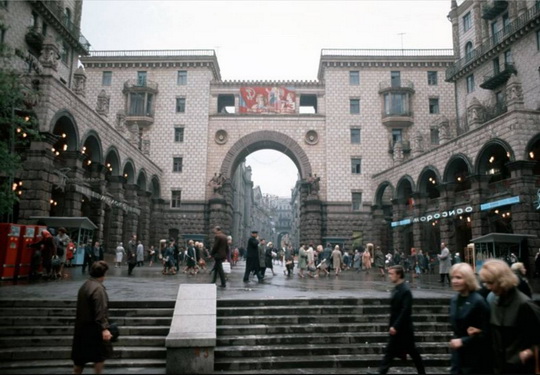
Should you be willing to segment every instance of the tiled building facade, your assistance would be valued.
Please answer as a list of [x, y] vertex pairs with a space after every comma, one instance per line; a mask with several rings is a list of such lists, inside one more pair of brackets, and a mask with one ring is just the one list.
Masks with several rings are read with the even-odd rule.
[[[28, 160], [39, 153], [37, 164], [28, 163], [20, 177], [28, 188], [40, 193], [23, 194], [19, 212], [20, 220], [46, 215], [87, 216], [98, 224], [100, 237], [110, 245], [134, 232], [150, 243], [173, 234], [184, 238], [205, 238], [213, 225], [219, 224], [236, 237], [247, 236], [249, 204], [243, 162], [251, 152], [269, 148], [285, 153], [297, 165], [300, 179], [294, 191], [293, 227], [298, 229], [298, 242], [357, 244], [373, 241], [387, 249], [416, 247], [436, 252], [441, 241], [448, 242], [453, 250], [463, 249], [472, 239], [495, 231], [539, 235], [539, 212], [533, 203], [540, 187], [538, 162], [540, 155], [539, 68], [539, 13], [536, 1], [465, 1], [460, 4], [449, 2], [455, 50], [322, 50], [317, 81], [223, 81], [214, 51], [204, 50], [158, 51], [94, 51], [89, 54], [86, 45], [78, 43], [79, 31], [49, 27], [48, 34], [58, 29], [78, 37], [67, 39], [74, 51], [68, 63], [49, 61], [47, 55], [34, 53], [42, 67], [31, 74], [40, 79], [43, 94], [35, 109], [42, 132], [51, 134], [48, 143], [34, 144]], [[2, 10], [7, 42], [22, 49], [31, 48], [24, 38], [26, 30], [11, 27], [12, 20], [29, 20], [33, 11], [40, 22], [52, 22], [54, 16], [46, 2], [9, 2]], [[295, 94], [289, 112], [268, 114], [242, 112], [245, 88], [287, 89]], [[480, 206], [511, 197], [514, 203], [498, 208], [505, 217]], [[71, 9], [75, 21], [80, 22], [80, 3], [64, 1], [61, 9]], [[70, 168], [65, 190], [56, 188], [62, 183], [56, 171]], [[540, 245], [538, 238], [527, 240], [528, 256]], [[53, 37], [43, 50], [60, 49], [57, 38]], [[66, 146], [68, 150], [57, 155], [46, 151]], [[83, 68], [76, 69], [76, 55], [81, 53]], [[48, 203], [51, 199], [62, 203], [52, 209]], [[460, 215], [447, 213], [464, 207]]]

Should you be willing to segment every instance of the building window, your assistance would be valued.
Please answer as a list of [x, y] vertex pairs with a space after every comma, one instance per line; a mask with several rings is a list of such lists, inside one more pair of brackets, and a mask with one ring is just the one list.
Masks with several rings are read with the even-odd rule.
[[102, 74], [102, 86], [110, 86], [112, 82], [112, 71], [104, 71]]
[[187, 71], [185, 71], [181, 70], [183, 71], [178, 71], [177, 81], [177, 85], [187, 85]]
[[385, 115], [389, 116], [404, 115], [409, 115], [409, 102], [407, 93], [399, 93], [391, 92], [384, 94], [384, 105]]
[[471, 93], [474, 92], [475, 85], [474, 80], [474, 75], [470, 75], [466, 77], [467, 93]]
[[175, 127], [174, 130], [174, 141], [179, 143], [184, 142], [184, 128], [182, 127]]
[[359, 128], [351, 128], [350, 131], [351, 143], [354, 144], [360, 144], [361, 142], [361, 129]]
[[349, 74], [349, 84], [352, 85], [358, 85], [360, 84], [360, 80], [359, 71], [350, 71]]
[[467, 61], [471, 60], [473, 56], [472, 57], [473, 50], [473, 46], [472, 42], [467, 42], [465, 46], [465, 57]]
[[437, 128], [431, 128], [430, 131], [430, 136], [431, 144], [434, 145], [438, 145], [439, 143], [439, 129]]
[[391, 86], [392, 88], [401, 87], [401, 82], [400, 71], [391, 71]]
[[147, 72], [145, 71], [141, 71], [137, 72], [137, 85], [140, 86], [146, 86], [147, 78]]
[[470, 12], [469, 12], [463, 16], [463, 31], [465, 32], [469, 30], [472, 26], [472, 17]]
[[351, 172], [354, 174], [361, 174], [361, 158], [352, 158], [351, 161]]
[[68, 64], [70, 56], [70, 49], [68, 43], [64, 41], [62, 44], [61, 59], [63, 63]]
[[186, 99], [184, 98], [176, 98], [176, 112], [179, 113], [185, 113], [186, 103]]
[[402, 129], [394, 129], [396, 128], [392, 129], [392, 142], [394, 146], [397, 142], [402, 142]]
[[508, 50], [504, 52], [504, 58], [505, 64], [513, 64], [512, 50]]
[[350, 114], [360, 114], [360, 99], [350, 99]]
[[362, 198], [362, 193], [358, 192], [353, 192], [352, 195], [352, 210], [355, 211], [359, 211], [361, 210]]
[[171, 193], [171, 208], [180, 208], [181, 200], [181, 190], [173, 190]]
[[153, 116], [153, 111], [152, 107], [153, 103], [153, 94], [149, 93], [141, 92], [129, 92], [129, 105], [128, 116]]
[[174, 157], [173, 160], [173, 172], [182, 172], [183, 157]]
[[429, 113], [432, 114], [439, 114], [439, 99], [437, 98], [430, 98], [429, 101]]
[[4, 0], [0, 1], [0, 7], [3, 7], [1, 8], [7, 9], [8, 7], [8, 5], [9, 1], [7, 0]]
[[427, 74], [428, 81], [428, 85], [438, 85], [438, 72], [436, 71], [428, 71]]

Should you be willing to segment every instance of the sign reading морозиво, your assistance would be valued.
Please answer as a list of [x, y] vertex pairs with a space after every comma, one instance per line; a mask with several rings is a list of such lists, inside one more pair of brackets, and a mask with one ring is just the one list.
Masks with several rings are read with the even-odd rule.
[[[456, 208], [451, 210], [440, 212], [431, 213], [420, 217], [407, 218], [399, 221], [392, 222], [390, 227], [395, 227], [404, 225], [408, 225], [413, 223], [424, 222], [429, 222], [433, 220], [437, 220], [443, 218], [447, 218], [466, 213], [469, 213], [474, 211], [472, 206], [465, 206], [467, 207]], [[483, 204], [480, 205], [480, 211], [483, 211], [507, 205], [518, 203], [520, 202], [520, 196], [515, 196], [513, 197], [504, 199], [496, 201]]]

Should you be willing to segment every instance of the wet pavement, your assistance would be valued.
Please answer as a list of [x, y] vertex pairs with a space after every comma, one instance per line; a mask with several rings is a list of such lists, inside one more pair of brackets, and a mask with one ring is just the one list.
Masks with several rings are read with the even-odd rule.
[[[284, 267], [279, 264], [274, 265], [275, 275], [267, 268], [265, 280], [261, 283], [256, 281], [242, 282], [246, 262], [240, 260], [228, 276], [227, 288], [217, 288], [218, 300], [225, 299], [300, 299], [320, 297], [339, 298], [347, 297], [362, 298], [388, 298], [392, 286], [387, 277], [382, 277], [374, 269], [368, 273], [356, 271], [352, 269], [341, 272], [338, 277], [331, 273], [329, 277], [309, 278], [299, 278], [297, 267], [293, 277], [288, 278], [283, 274]], [[189, 275], [181, 271], [175, 275], [162, 275], [160, 265], [136, 267], [132, 276], [127, 276], [127, 266], [123, 265], [119, 268], [115, 268], [111, 258], [105, 258], [111, 267], [104, 282], [111, 301], [149, 300], [175, 300], [179, 285], [184, 283], [211, 283], [210, 266], [195, 275]], [[62, 280], [47, 281], [43, 280], [33, 281], [24, 280], [16, 281], [0, 281], [0, 300], [29, 299], [66, 300], [75, 300], [79, 288], [88, 277], [80, 267], [65, 268], [65, 276]], [[411, 274], [406, 274], [415, 298], [430, 298], [451, 297], [454, 293], [448, 285], [442, 286], [439, 282], [439, 274], [425, 274], [413, 279]], [[540, 279], [531, 279], [531, 285], [535, 293], [534, 299], [540, 300]]]

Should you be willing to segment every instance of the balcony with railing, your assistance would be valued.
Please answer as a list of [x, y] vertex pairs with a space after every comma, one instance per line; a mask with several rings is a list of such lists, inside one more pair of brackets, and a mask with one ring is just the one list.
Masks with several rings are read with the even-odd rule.
[[490, 3], [485, 4], [482, 10], [482, 18], [487, 20], [491, 20], [498, 16], [507, 9], [508, 5], [508, 1], [506, 0], [494, 0]]
[[414, 85], [412, 81], [408, 80], [401, 79], [399, 80], [394, 80], [384, 81], [379, 83], [379, 94], [383, 94], [387, 92], [391, 92], [392, 91], [414, 93]]
[[86, 38], [82, 34], [79, 27], [71, 21], [69, 17], [65, 14], [64, 9], [61, 4], [61, 2], [55, 1], [50, 1], [34, 0], [29, 2], [40, 11], [49, 22], [54, 23], [57, 29], [64, 30], [66, 36], [70, 37], [74, 43], [77, 43], [79, 47], [87, 55], [90, 49], [90, 44]]
[[538, 22], [540, 18], [540, 5], [534, 5], [521, 15], [513, 20], [501, 30], [493, 35], [483, 43], [462, 58], [458, 60], [450, 67], [446, 71], [446, 81], [454, 81], [466, 72], [470, 70], [465, 68], [472, 68], [485, 61], [484, 56], [489, 57], [499, 52], [493, 49], [498, 46], [509, 41], [513, 42], [524, 37], [528, 33], [521, 33], [521, 31], [528, 27], [533, 23]]
[[488, 75], [484, 76], [484, 81], [479, 86], [484, 89], [492, 90], [498, 87], [507, 82], [511, 75], [517, 73], [514, 64], [504, 63], [504, 69], [499, 71], [495, 71], [492, 75]]
[[158, 91], [158, 83], [153, 81], [148, 80], [130, 79], [124, 83], [124, 93], [131, 92], [147, 92], [155, 95]]

